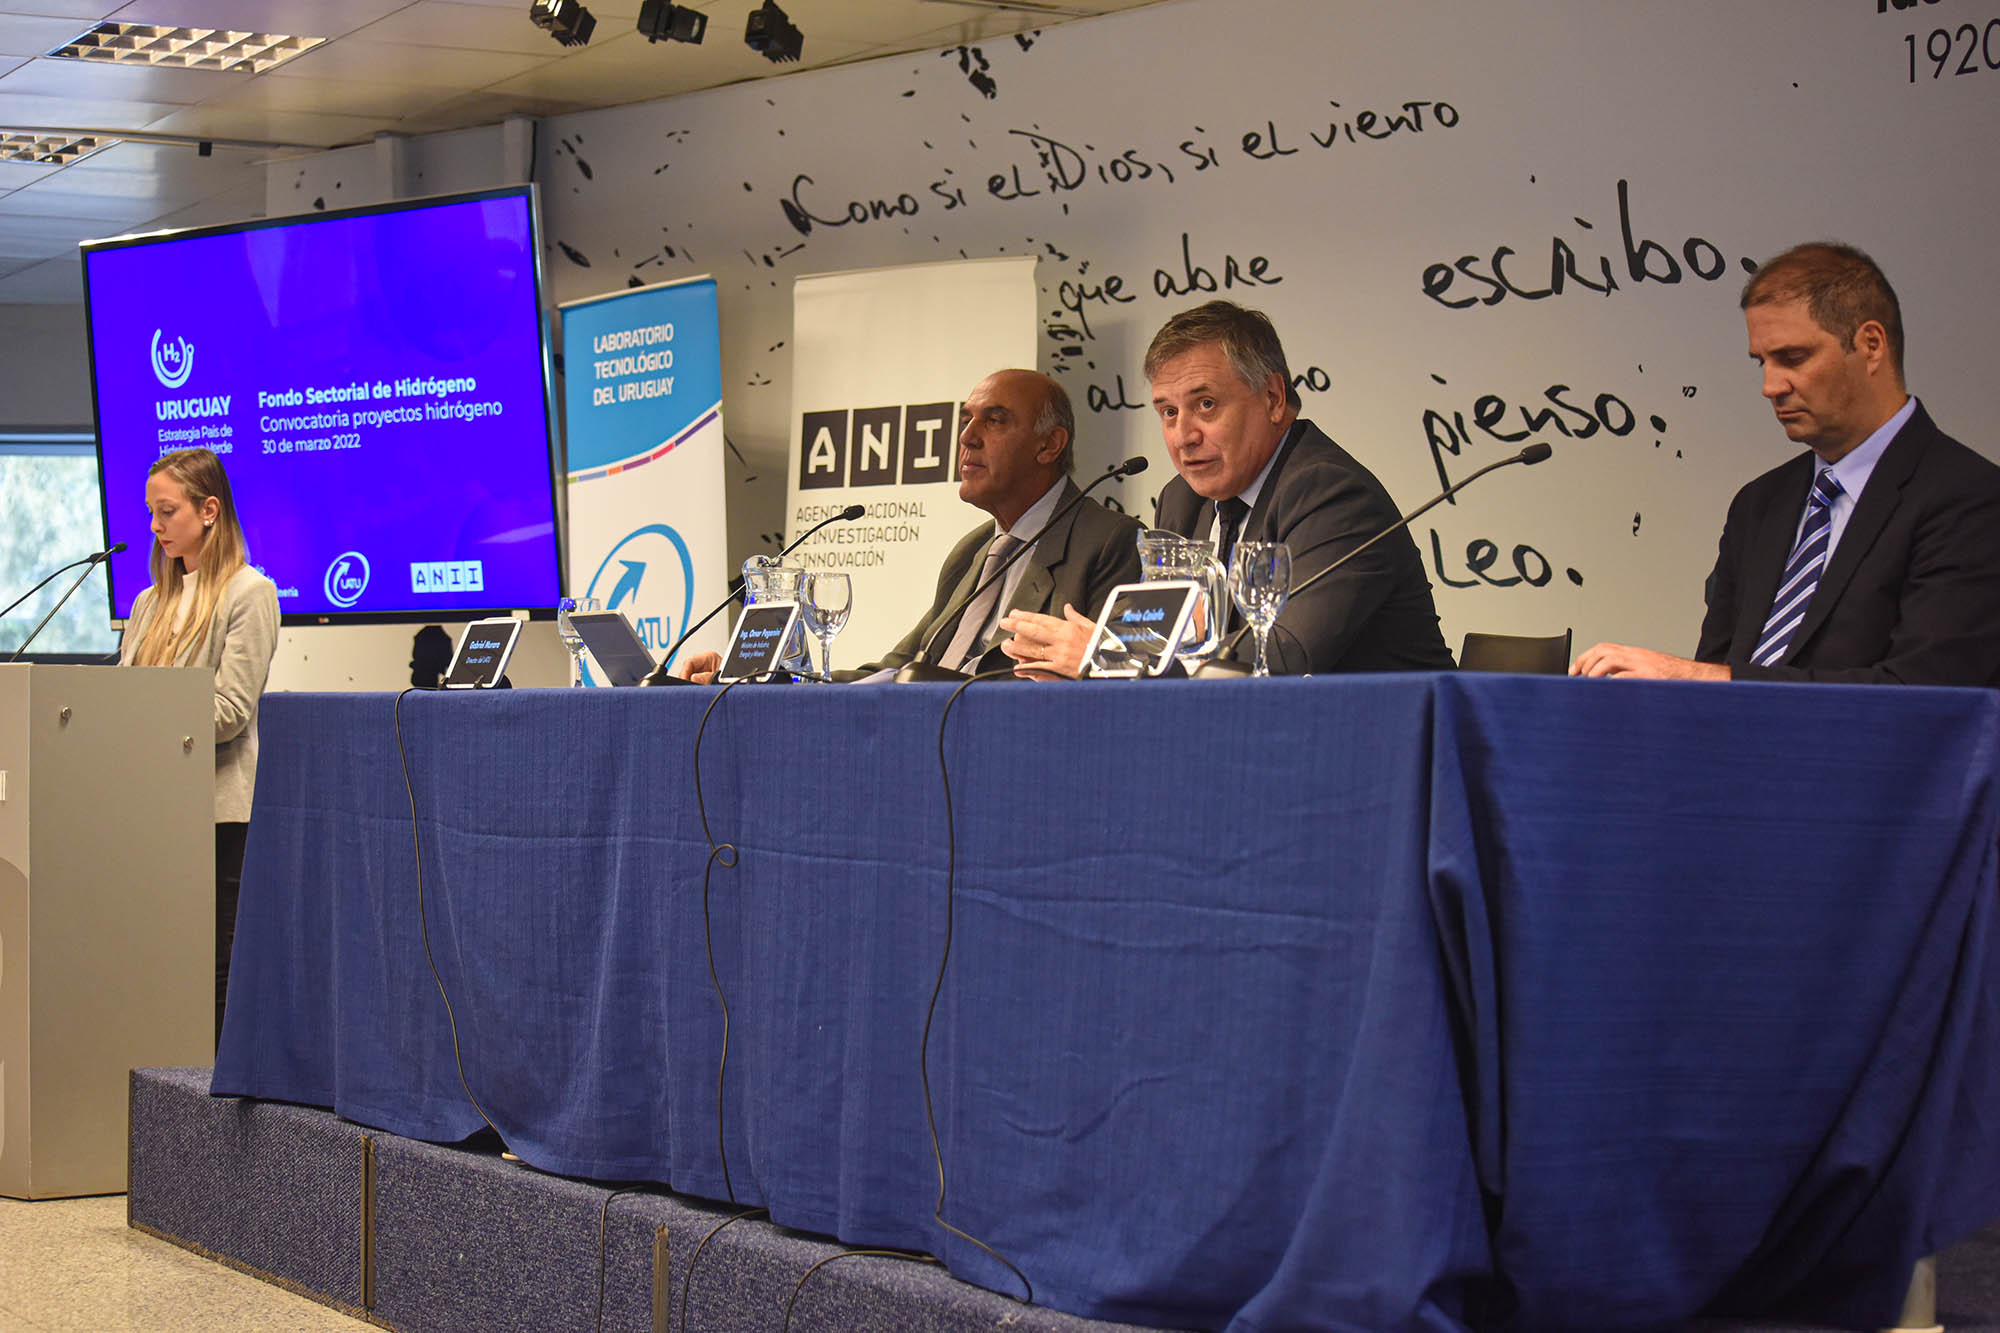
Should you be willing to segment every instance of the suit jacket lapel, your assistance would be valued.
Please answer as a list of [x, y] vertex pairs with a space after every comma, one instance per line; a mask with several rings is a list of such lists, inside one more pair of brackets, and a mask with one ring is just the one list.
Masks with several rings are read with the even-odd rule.
[[1289, 456], [1307, 430], [1303, 418], [1296, 419], [1279, 446], [1276, 459], [1265, 479], [1256, 504], [1246, 517], [1238, 540], [1271, 540], [1271, 516], [1275, 506], [1275, 497], [1279, 489], [1279, 481]]
[[1902, 487], [1913, 471], [1922, 451], [1921, 407], [1884, 450], [1848, 520], [1801, 623], [1791, 641], [1785, 660], [1789, 662], [1822, 624], [1900, 501]]
[[[1022, 557], [1025, 566], [1022, 577], [1007, 607], [1008, 611], [1021, 610], [1058, 615], [1061, 609], [1050, 605], [1055, 585], [1054, 571], [1060, 568], [1066, 557], [1079, 506], [1055, 522], [1040, 535], [1033, 551]], [[1073, 481], [1065, 480], [1057, 505], [1058, 509], [1067, 504], [1079, 493]]]

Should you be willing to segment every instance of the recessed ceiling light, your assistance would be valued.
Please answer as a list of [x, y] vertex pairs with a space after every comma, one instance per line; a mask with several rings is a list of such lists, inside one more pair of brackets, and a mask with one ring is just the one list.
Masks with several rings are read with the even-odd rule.
[[0, 161], [9, 161], [64, 165], [72, 163], [119, 141], [112, 138], [43, 132], [25, 132], [0, 129]]
[[326, 38], [109, 22], [100, 23], [66, 45], [48, 53], [53, 58], [251, 73], [261, 73], [323, 43]]

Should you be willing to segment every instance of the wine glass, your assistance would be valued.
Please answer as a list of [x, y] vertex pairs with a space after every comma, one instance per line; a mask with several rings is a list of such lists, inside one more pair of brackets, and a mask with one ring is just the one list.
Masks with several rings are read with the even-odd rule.
[[589, 597], [559, 599], [557, 611], [557, 625], [559, 636], [571, 655], [570, 687], [578, 687], [584, 685], [582, 656], [584, 651], [584, 641], [571, 623], [570, 616], [574, 613], [601, 610], [600, 599]]
[[1237, 605], [1255, 632], [1257, 643], [1254, 676], [1268, 676], [1267, 642], [1270, 630], [1288, 598], [1291, 586], [1291, 561], [1288, 547], [1284, 543], [1261, 541], [1238, 541], [1233, 548], [1229, 573], [1229, 589]]
[[813, 572], [804, 576], [801, 589], [802, 609], [821, 646], [821, 676], [824, 681], [831, 682], [831, 649], [833, 641], [848, 620], [852, 609], [851, 577], [843, 572]]

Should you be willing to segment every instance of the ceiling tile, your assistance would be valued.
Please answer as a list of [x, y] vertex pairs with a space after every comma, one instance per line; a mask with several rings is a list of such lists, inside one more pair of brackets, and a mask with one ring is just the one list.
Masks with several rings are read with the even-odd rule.
[[[72, 246], [85, 240], [98, 239], [125, 231], [126, 227], [109, 223], [102, 219], [12, 214], [6, 216], [3, 231], [9, 241], [26, 245], [44, 244], [46, 254], [58, 248]], [[17, 191], [6, 199], [10, 202], [32, 191]]]
[[0, 55], [32, 56], [43, 55], [73, 39], [88, 26], [72, 19], [39, 17], [12, 13], [0, 14]]
[[0, 92], [0, 126], [77, 129], [142, 130], [162, 117], [181, 109], [171, 104], [101, 99], [70, 98]]
[[67, 19], [79, 19], [85, 21], [77, 28], [78, 33], [118, 8], [114, 0], [20, 0], [10, 6], [10, 12], [34, 16], [58, 16]]
[[[369, 25], [359, 39], [471, 50], [512, 52], [546, 57], [565, 54], [569, 51], [530, 19], [528, 3], [521, 3], [507, 10], [443, 0], [420, 0]], [[613, 35], [601, 20], [593, 41]], [[586, 8], [603, 20], [596, 6], [586, 3]]]
[[149, 127], [155, 133], [199, 138], [206, 136], [290, 146], [325, 148], [366, 141], [381, 129], [380, 122], [373, 118], [266, 110], [238, 110], [225, 105], [206, 105], [180, 109]]
[[26, 163], [9, 160], [0, 160], [0, 189], [18, 189], [62, 169], [54, 164]]
[[72, 250], [60, 257], [46, 260], [0, 279], [0, 304], [82, 304], [83, 296], [80, 260]]
[[124, 196], [60, 191], [55, 188], [61, 178], [55, 178], [32, 187], [13, 191], [0, 197], [0, 219], [19, 217], [61, 217], [110, 224], [122, 229], [151, 219], [170, 208], [153, 195], [137, 194]]
[[[116, 8], [116, 18], [122, 22], [204, 27], [301, 36], [340, 37], [404, 6], [409, 0], [134, 0]], [[47, 3], [47, 0], [26, 0], [28, 4]]]
[[0, 95], [24, 94], [66, 99], [191, 104], [239, 90], [251, 80], [247, 75], [215, 71], [45, 58], [28, 61], [0, 78]]
[[228, 105], [236, 108], [371, 117], [394, 122], [457, 96], [459, 89], [429, 85], [299, 77], [282, 78], [263, 76], [229, 98]]
[[522, 74], [554, 59], [562, 49], [551, 42], [547, 55], [478, 51], [455, 51], [426, 46], [373, 42], [351, 37], [310, 51], [264, 76], [352, 79], [469, 90]]

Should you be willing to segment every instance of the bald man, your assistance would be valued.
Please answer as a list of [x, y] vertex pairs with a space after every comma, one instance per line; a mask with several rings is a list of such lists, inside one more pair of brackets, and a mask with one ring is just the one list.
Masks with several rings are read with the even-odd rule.
[[[1052, 517], [1080, 492], [1072, 480], [1074, 413], [1066, 391], [1050, 377], [1031, 370], [1007, 369], [985, 377], [967, 396], [959, 412], [959, 497], [991, 516], [958, 541], [942, 565], [932, 605], [887, 655], [863, 667], [834, 673], [837, 680], [850, 681], [887, 674], [913, 662], [967, 672], [1013, 665], [997, 648], [1005, 636], [999, 622], [1012, 611], [1060, 616], [1066, 606], [1096, 611], [1115, 586], [1141, 579], [1136, 540], [1142, 524], [1088, 499], [1043, 531]], [[994, 589], [957, 613], [947, 615], [1018, 543], [1032, 547], [1009, 567]], [[698, 683], [711, 680], [721, 658], [713, 652], [696, 655], [682, 671]]]

